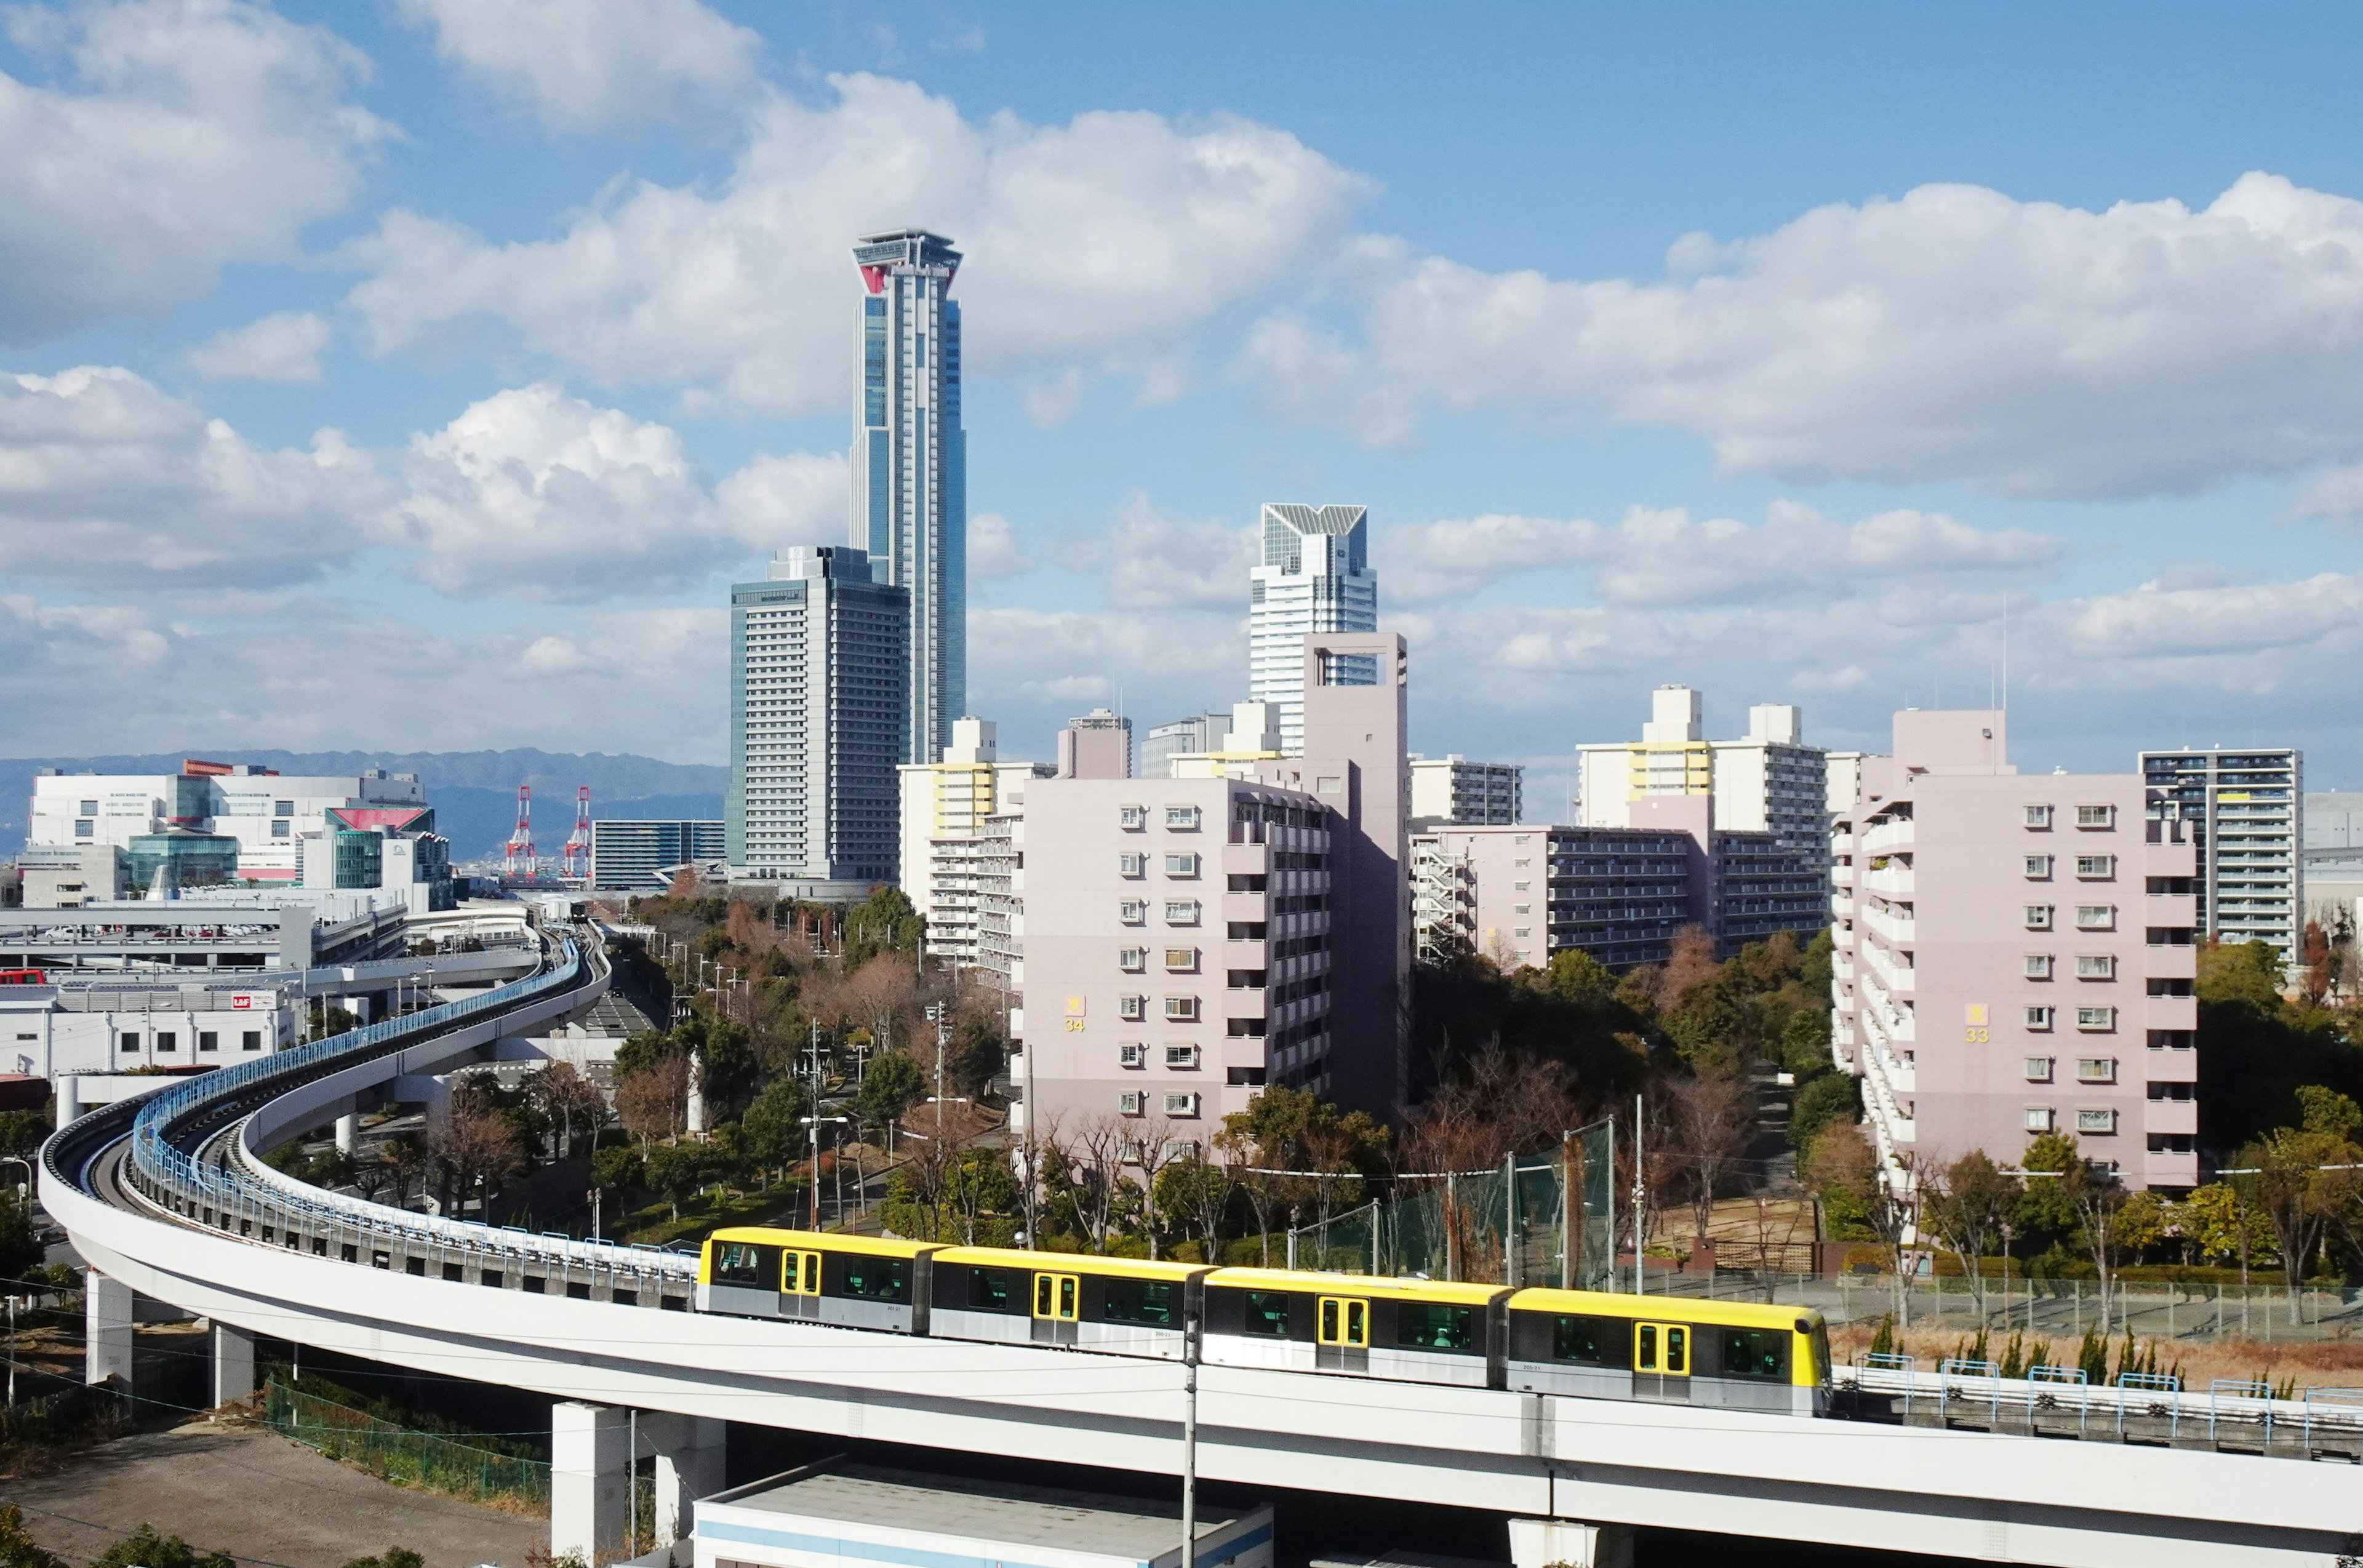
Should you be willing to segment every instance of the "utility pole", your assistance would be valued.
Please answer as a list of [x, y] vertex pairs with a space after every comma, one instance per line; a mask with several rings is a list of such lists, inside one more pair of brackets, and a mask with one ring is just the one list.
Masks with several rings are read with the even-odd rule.
[[936, 1043], [935, 1062], [936, 1130], [939, 1143], [943, 1135], [944, 1052], [944, 1022], [945, 1009], [942, 1003], [929, 1004], [925, 1014], [935, 1026]]
[[1200, 1311], [1185, 1304], [1184, 1327], [1185, 1408], [1183, 1435], [1182, 1517], [1182, 1537], [1180, 1568], [1195, 1568], [1195, 1461], [1198, 1372], [1202, 1327]]
[[1644, 1256], [1646, 1217], [1646, 1192], [1644, 1170], [1643, 1095], [1636, 1094], [1636, 1125], [1634, 1141], [1635, 1175], [1633, 1187], [1635, 1254], [1634, 1275], [1636, 1295], [1645, 1294]]
[[819, 1230], [817, 1132], [821, 1095], [820, 1055], [817, 1035], [817, 1022], [815, 1018], [812, 1023], [809, 1049], [811, 1084], [808, 1110], [808, 1150], [811, 1165], [810, 1197], [810, 1229]]

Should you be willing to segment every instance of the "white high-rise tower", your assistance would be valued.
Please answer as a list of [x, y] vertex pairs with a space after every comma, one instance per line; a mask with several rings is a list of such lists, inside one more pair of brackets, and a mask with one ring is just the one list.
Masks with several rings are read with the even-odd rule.
[[852, 251], [867, 289], [861, 319], [860, 372], [850, 457], [852, 546], [867, 551], [882, 583], [909, 589], [911, 617], [907, 717], [900, 761], [932, 764], [949, 742], [951, 723], [965, 712], [965, 452], [960, 411], [960, 312], [948, 294], [962, 257], [940, 236], [912, 228], [864, 236]]
[[[1282, 749], [1290, 755], [1304, 754], [1304, 642], [1306, 635], [1376, 631], [1377, 577], [1367, 562], [1367, 508], [1359, 506], [1267, 504], [1261, 509], [1261, 563], [1252, 570], [1250, 590], [1250, 699], [1277, 706]], [[1340, 670], [1329, 684], [1378, 684], [1381, 674], [1373, 662], [1370, 671]]]

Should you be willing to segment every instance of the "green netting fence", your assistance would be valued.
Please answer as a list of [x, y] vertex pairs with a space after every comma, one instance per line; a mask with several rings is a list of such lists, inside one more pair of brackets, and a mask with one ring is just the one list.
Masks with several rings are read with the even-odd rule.
[[272, 1429], [333, 1459], [347, 1460], [382, 1477], [477, 1502], [506, 1501], [547, 1513], [549, 1503], [549, 1465], [545, 1462], [476, 1448], [449, 1437], [403, 1428], [351, 1407], [304, 1394], [272, 1378], [266, 1386], [266, 1421]]
[[1352, 1273], [1597, 1289], [1614, 1289], [1614, 1124], [1604, 1120], [1570, 1134], [1559, 1147], [1506, 1159], [1501, 1168], [1480, 1172], [1439, 1173], [1398, 1178], [1397, 1194], [1288, 1233], [1289, 1267]]

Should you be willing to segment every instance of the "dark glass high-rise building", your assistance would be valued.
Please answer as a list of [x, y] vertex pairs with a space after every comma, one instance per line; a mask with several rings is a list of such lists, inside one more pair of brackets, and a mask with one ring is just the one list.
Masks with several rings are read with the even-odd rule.
[[949, 293], [961, 258], [945, 238], [914, 228], [865, 236], [852, 250], [867, 289], [862, 306], [859, 378], [851, 450], [851, 544], [878, 563], [881, 582], [908, 590], [911, 621], [908, 649], [907, 715], [901, 762], [932, 764], [949, 740], [950, 724], [965, 711], [965, 452], [960, 411], [960, 313]]

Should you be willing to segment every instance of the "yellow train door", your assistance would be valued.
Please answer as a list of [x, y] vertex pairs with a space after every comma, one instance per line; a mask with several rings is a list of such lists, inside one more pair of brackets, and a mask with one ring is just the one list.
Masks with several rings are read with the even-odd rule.
[[1316, 1369], [1367, 1373], [1371, 1320], [1371, 1304], [1365, 1298], [1324, 1296], [1318, 1298], [1316, 1316]]
[[1072, 1345], [1077, 1342], [1081, 1292], [1079, 1274], [1037, 1273], [1033, 1275], [1032, 1317], [1032, 1337], [1033, 1342]]
[[1635, 1392], [1637, 1397], [1688, 1402], [1694, 1333], [1689, 1325], [1657, 1322], [1639, 1322], [1635, 1325], [1633, 1352]]

